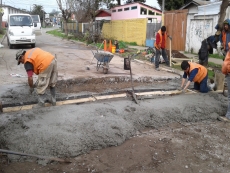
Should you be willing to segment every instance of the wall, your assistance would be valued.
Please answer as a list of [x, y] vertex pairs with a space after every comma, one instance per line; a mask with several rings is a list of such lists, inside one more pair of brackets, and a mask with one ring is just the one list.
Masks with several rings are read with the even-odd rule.
[[206, 20], [200, 19], [191, 19], [190, 23], [189, 38], [189, 43], [190, 51], [192, 48], [194, 53], [198, 53], [199, 49], [200, 49], [201, 43], [203, 40], [209, 36], [213, 35], [214, 33], [213, 34], [214, 23], [212, 18], [208, 18], [210, 19], [204, 19]]
[[102, 33], [105, 38], [111, 38], [124, 41], [127, 42], [135, 42], [139, 45], [145, 45], [146, 36], [147, 20], [148, 19], [131, 19], [129, 20], [120, 20], [112, 21], [108, 23], [105, 23], [103, 24]]
[[198, 7], [196, 5], [192, 4], [191, 4], [188, 9], [189, 10], [188, 13], [197, 13], [198, 9]]
[[[161, 22], [161, 15], [156, 15], [157, 14], [155, 13], [161, 14], [161, 12], [148, 7], [138, 3], [131, 3], [133, 4], [129, 4], [116, 7], [112, 9], [111, 10], [111, 19], [114, 20], [122, 20], [129, 19], [144, 18], [148, 18], [155, 19], [156, 22]], [[147, 13], [145, 14], [141, 14], [141, 7], [147, 9]], [[149, 15], [149, 11], [153, 11], [155, 14], [155, 15]], [[132, 9], [130, 8], [135, 7], [136, 5], [137, 9]], [[130, 9], [126, 11], [124, 11], [124, 10], [126, 8]], [[118, 9], [122, 9], [122, 11], [119, 12]], [[113, 12], [113, 10], [116, 10], [116, 12]]]
[[106, 20], [110, 21], [111, 20], [111, 16], [107, 16], [105, 17], [96, 17], [95, 19], [96, 21], [101, 20]]

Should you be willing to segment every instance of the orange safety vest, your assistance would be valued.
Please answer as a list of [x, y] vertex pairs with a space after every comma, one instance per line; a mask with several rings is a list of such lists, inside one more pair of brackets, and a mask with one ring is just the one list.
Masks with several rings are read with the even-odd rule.
[[224, 31], [222, 31], [222, 38], [224, 50], [226, 50], [226, 32]]
[[26, 52], [24, 57], [25, 59], [24, 58], [24, 63], [29, 62], [32, 64], [33, 64], [33, 72], [37, 75], [44, 71], [50, 64], [54, 58], [54, 56], [48, 52], [44, 51], [39, 48], [35, 48], [31, 49], [27, 51]]
[[196, 82], [200, 83], [207, 75], [207, 69], [203, 66], [199, 64], [188, 62], [190, 66], [189, 71], [189, 73], [187, 73], [188, 77], [192, 70], [194, 70], [196, 67], [198, 70], [198, 72], [193, 80], [193, 82]]
[[[161, 28], [158, 32], [160, 36], [160, 38], [159, 47], [156, 43], [156, 42], [155, 40], [154, 46], [158, 49], [162, 48], [161, 47], [162, 41], [162, 35]], [[167, 35], [166, 31], [164, 35], [165, 43], [165, 47], [166, 45]]]
[[[222, 68], [222, 73], [226, 75], [229, 73], [230, 73], [230, 51], [229, 51], [228, 51], [223, 63]], [[229, 50], [230, 50], [230, 41], [228, 44]]]

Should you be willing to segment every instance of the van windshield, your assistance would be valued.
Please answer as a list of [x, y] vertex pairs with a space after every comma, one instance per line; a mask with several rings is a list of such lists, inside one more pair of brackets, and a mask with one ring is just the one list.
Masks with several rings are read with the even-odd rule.
[[32, 20], [30, 16], [20, 15], [13, 15], [11, 16], [10, 17], [10, 26], [32, 26], [33, 24], [32, 25]]
[[33, 15], [31, 16], [34, 23], [40, 23], [39, 16], [37, 15]]

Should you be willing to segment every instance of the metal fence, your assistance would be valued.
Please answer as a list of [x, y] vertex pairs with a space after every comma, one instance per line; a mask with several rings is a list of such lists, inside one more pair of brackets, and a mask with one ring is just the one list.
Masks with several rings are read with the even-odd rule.
[[146, 39], [151, 39], [155, 38], [155, 36], [158, 31], [161, 27], [161, 23], [147, 23], [147, 26]]

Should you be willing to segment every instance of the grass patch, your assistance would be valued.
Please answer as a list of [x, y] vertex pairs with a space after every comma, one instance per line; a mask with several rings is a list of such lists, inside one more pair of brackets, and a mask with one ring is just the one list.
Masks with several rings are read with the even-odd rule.
[[0, 37], [1, 39], [4, 35], [6, 30], [5, 29], [1, 29], [3, 30], [0, 30]]
[[225, 56], [221, 56], [218, 54], [209, 54], [209, 57], [219, 59], [223, 59], [224, 57]]
[[215, 74], [214, 71], [210, 70], [208, 70], [208, 78], [210, 79], [214, 79]]
[[212, 62], [208, 62], [208, 66], [214, 68], [220, 68], [221, 70], [222, 66], [223, 65], [216, 64]]
[[63, 38], [67, 38], [67, 36], [59, 30], [58, 29], [56, 30], [47, 31], [47, 33], [51, 34], [55, 36]]

